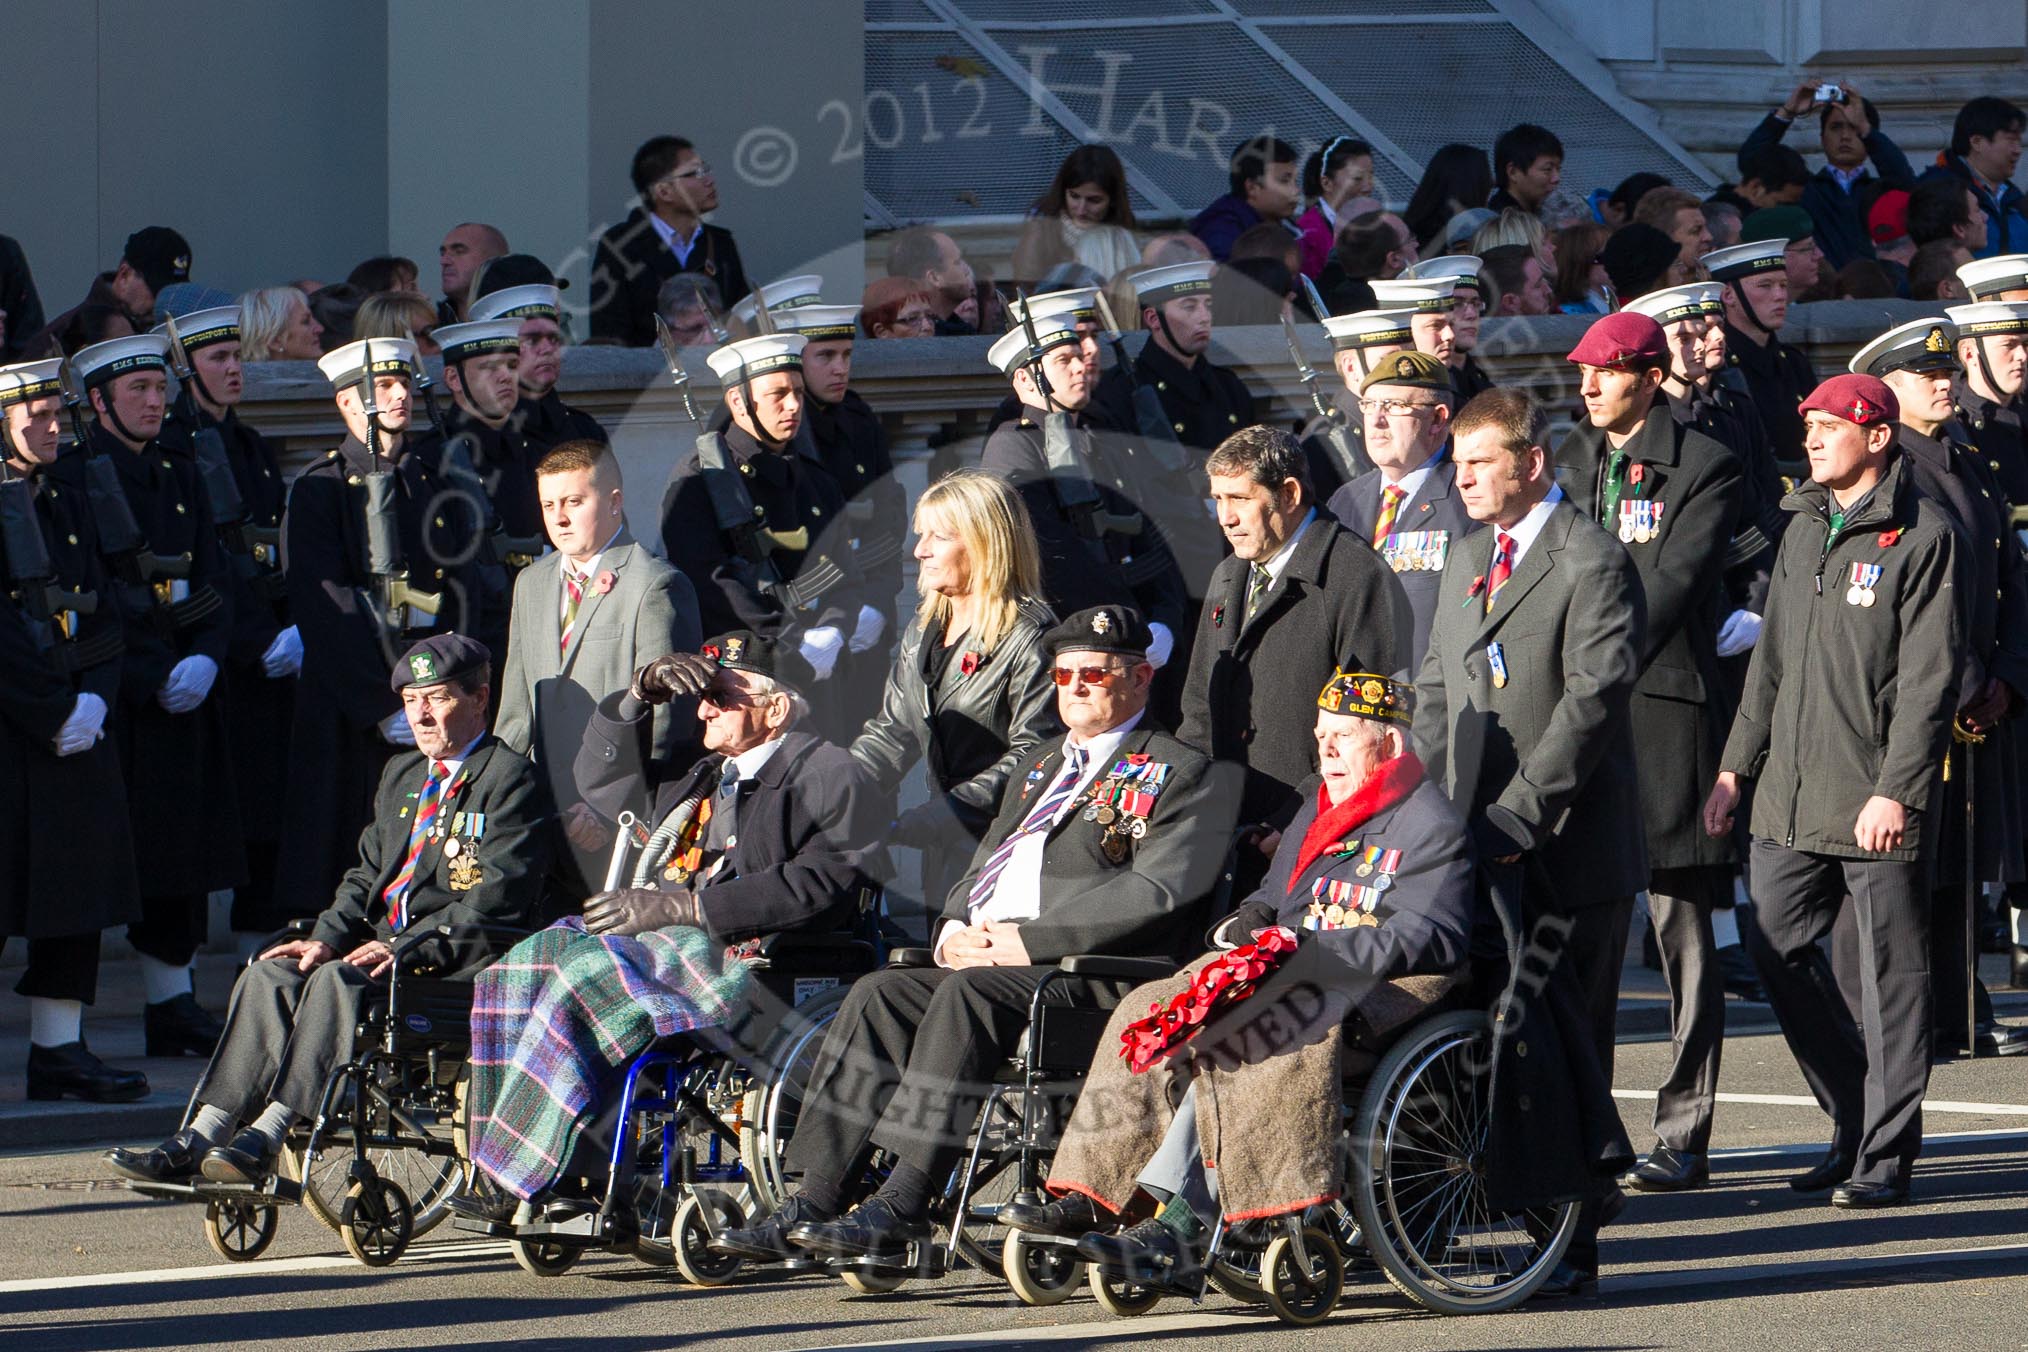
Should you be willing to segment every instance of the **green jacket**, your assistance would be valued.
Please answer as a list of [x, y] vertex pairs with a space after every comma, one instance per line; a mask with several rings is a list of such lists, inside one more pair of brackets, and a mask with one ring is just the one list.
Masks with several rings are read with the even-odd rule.
[[[1956, 537], [1940, 507], [1918, 491], [1898, 452], [1875, 489], [1832, 539], [1829, 490], [1805, 483], [1782, 502], [1793, 516], [1775, 561], [1764, 624], [1720, 767], [1757, 781], [1751, 819], [1752, 834], [1806, 852], [1849, 858], [1917, 859], [1930, 839], [1923, 819], [1950, 734], [1965, 637], [1954, 592]], [[1858, 848], [1853, 829], [1867, 799], [1877, 794], [1911, 809], [1902, 849], [1876, 853]]]

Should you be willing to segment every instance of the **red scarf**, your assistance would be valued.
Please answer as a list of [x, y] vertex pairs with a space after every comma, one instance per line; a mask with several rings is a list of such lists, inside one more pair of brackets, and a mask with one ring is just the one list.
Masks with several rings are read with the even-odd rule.
[[1373, 816], [1402, 802], [1424, 779], [1424, 767], [1412, 751], [1405, 750], [1401, 755], [1380, 765], [1346, 800], [1334, 806], [1330, 804], [1326, 786], [1318, 786], [1317, 812], [1303, 840], [1297, 860], [1289, 875], [1287, 891], [1293, 895], [1299, 878], [1316, 859], [1345, 840]]

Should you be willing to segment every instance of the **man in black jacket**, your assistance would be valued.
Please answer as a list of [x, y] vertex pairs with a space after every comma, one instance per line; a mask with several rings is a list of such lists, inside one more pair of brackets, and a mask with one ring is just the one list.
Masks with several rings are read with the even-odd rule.
[[696, 271], [712, 278], [727, 306], [745, 298], [750, 288], [731, 232], [702, 220], [720, 204], [713, 170], [682, 137], [664, 135], [651, 138], [635, 151], [630, 170], [633, 186], [641, 201], [623, 222], [601, 233], [592, 270], [592, 341], [644, 347], [654, 343], [655, 300], [662, 282], [679, 273]]
[[[1766, 147], [1778, 144], [1797, 120], [1816, 112], [1826, 164], [1803, 187], [1800, 203], [1814, 222], [1816, 239], [1833, 271], [1856, 259], [1874, 257], [1874, 247], [1863, 216], [1872, 199], [1871, 186], [1908, 189], [1914, 183], [1914, 172], [1906, 156], [1879, 126], [1878, 110], [1847, 81], [1839, 87], [1837, 98], [1819, 101], [1820, 83], [1811, 80], [1798, 85], [1781, 106], [1769, 113], [1744, 140], [1737, 155], [1744, 181], [1749, 159]], [[1868, 172], [1869, 160], [1879, 175]]]
[[564, 345], [559, 284], [545, 265], [526, 255], [507, 255], [484, 266], [470, 310], [473, 321], [513, 319], [520, 321], [517, 375], [520, 395], [509, 424], [527, 445], [529, 467], [557, 445], [574, 440], [610, 441], [606, 431], [592, 416], [564, 402], [555, 392], [561, 369]]
[[[1234, 819], [1235, 797], [1206, 756], [1141, 724], [1153, 673], [1144, 655], [1151, 638], [1141, 617], [1126, 606], [1102, 606], [1074, 614], [1048, 634], [1068, 737], [1009, 787], [968, 873], [952, 890], [935, 936], [935, 966], [888, 968], [855, 983], [818, 1053], [792, 1148], [805, 1177], [797, 1198], [755, 1227], [722, 1233], [716, 1246], [763, 1261], [797, 1256], [894, 1258], [928, 1234], [928, 1205], [960, 1157], [994, 1067], [1014, 1047], [1040, 980], [1065, 956], [1092, 952], [1175, 956], [1199, 932], [1191, 911], [1213, 884]], [[845, 1214], [870, 1145], [886, 1149], [897, 1162], [878, 1193]], [[1109, 1003], [1120, 992], [1106, 983], [1073, 982], [1052, 988]]]
[[1793, 410], [1816, 383], [1809, 359], [1800, 349], [1782, 343], [1778, 337], [1791, 300], [1785, 262], [1787, 240], [1773, 239], [1738, 245], [1703, 255], [1700, 260], [1715, 282], [1724, 283], [1724, 332], [1728, 364], [1742, 376], [1766, 429], [1776, 461], [1791, 463], [1801, 458], [1802, 418]]
[[[415, 733], [417, 750], [389, 763], [376, 796], [374, 818], [360, 838], [360, 861], [345, 874], [309, 938], [277, 944], [246, 969], [236, 986], [224, 1036], [194, 1094], [195, 1110], [189, 1125], [150, 1150], [111, 1150], [107, 1163], [124, 1176], [150, 1182], [184, 1181], [199, 1173], [215, 1182], [258, 1184], [271, 1175], [288, 1129], [317, 1111], [329, 1075], [352, 1054], [355, 1030], [368, 1008], [383, 997], [396, 941], [408, 930], [440, 924], [524, 925], [534, 918], [548, 864], [549, 814], [535, 767], [486, 733], [491, 656], [477, 641], [446, 632], [409, 649], [391, 677]], [[470, 964], [453, 941], [437, 965], [451, 971]]]

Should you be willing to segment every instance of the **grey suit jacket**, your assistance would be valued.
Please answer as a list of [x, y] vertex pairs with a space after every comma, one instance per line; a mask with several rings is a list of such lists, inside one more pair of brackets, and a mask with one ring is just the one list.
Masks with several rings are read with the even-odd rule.
[[[562, 645], [562, 555], [553, 551], [522, 570], [515, 585], [506, 663], [497, 676], [498, 701], [497, 736], [545, 770], [560, 809], [581, 800], [570, 771], [593, 711], [601, 698], [627, 687], [637, 667], [673, 651], [695, 651], [702, 641], [696, 595], [687, 578], [635, 542], [624, 528], [598, 560], [598, 574], [610, 571], [615, 581], [607, 594], [592, 589], [583, 596], [568, 649]], [[666, 759], [694, 734], [687, 701], [658, 708], [652, 747], [657, 759]]]
[[[1497, 533], [1478, 531], [1451, 550], [1417, 687], [1414, 740], [1432, 779], [1444, 786], [1480, 841], [1482, 857], [1498, 857], [1518, 847], [1534, 852], [1558, 891], [1554, 905], [1565, 910], [1623, 900], [1647, 885], [1646, 855], [1629, 712], [1644, 642], [1646, 604], [1637, 573], [1624, 548], [1565, 501], [1560, 500], [1487, 614], [1481, 595]], [[1499, 644], [1507, 679], [1495, 686], [1489, 645]]]

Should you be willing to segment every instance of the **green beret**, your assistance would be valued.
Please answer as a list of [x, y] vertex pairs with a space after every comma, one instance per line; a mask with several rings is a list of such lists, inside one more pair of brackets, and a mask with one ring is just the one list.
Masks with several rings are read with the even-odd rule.
[[1748, 243], [1782, 239], [1792, 244], [1814, 236], [1815, 228], [1813, 220], [1804, 208], [1793, 204], [1766, 208], [1754, 212], [1745, 219], [1740, 242]]
[[1450, 392], [1453, 388], [1449, 371], [1445, 363], [1430, 355], [1419, 351], [1405, 351], [1381, 357], [1362, 382], [1359, 391], [1362, 396], [1375, 385], [1390, 385]]

